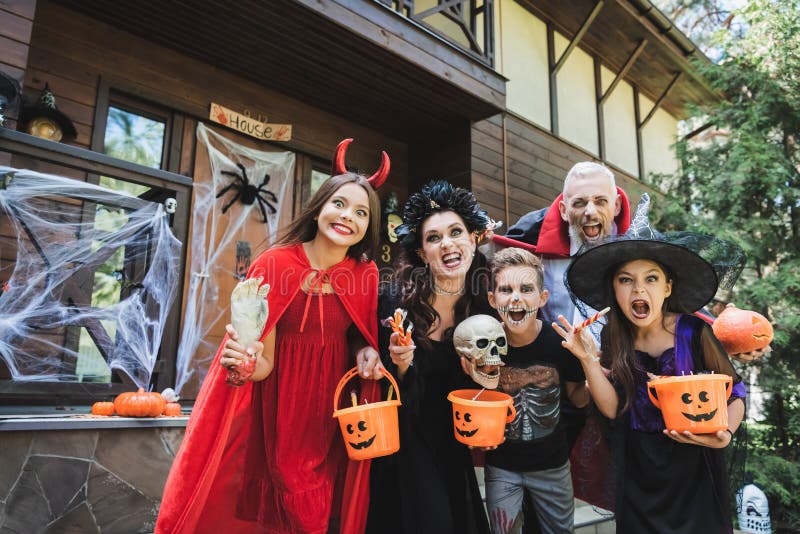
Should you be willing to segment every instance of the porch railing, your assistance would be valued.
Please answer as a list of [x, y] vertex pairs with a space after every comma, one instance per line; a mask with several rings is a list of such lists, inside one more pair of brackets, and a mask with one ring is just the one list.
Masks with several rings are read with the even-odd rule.
[[429, 3], [412, 0], [375, 0], [430, 30], [468, 53], [472, 56], [490, 67], [494, 67], [494, 0], [436, 0], [436, 6], [428, 7]]

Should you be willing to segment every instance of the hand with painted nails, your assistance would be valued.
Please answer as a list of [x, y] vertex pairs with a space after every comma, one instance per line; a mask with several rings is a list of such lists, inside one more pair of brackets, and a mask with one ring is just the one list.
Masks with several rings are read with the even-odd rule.
[[413, 365], [415, 345], [403, 345], [399, 332], [393, 332], [390, 337], [389, 344], [389, 354], [393, 363], [397, 366], [399, 378], [403, 378], [409, 367]]
[[356, 355], [356, 365], [360, 376], [364, 378], [378, 380], [384, 377], [382, 373], [383, 366], [380, 359], [380, 355], [377, 350], [370, 346], [366, 346], [359, 350]]
[[242, 386], [258, 372], [258, 378], [263, 379], [271, 373], [274, 367], [274, 359], [265, 357], [264, 352], [264, 345], [260, 342], [256, 341], [247, 346], [242, 345], [239, 341], [238, 333], [232, 325], [228, 323], [226, 330], [228, 337], [225, 343], [220, 359], [220, 365], [229, 370], [225, 382], [233, 386]]

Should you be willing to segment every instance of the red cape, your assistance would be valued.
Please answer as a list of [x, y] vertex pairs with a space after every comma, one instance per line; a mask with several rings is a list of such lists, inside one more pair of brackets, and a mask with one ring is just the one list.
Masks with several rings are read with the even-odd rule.
[[[155, 530], [156, 534], [184, 534], [206, 532], [229, 534], [263, 532], [257, 523], [240, 520], [235, 517], [245, 467], [246, 447], [259, 421], [251, 408], [254, 382], [238, 388], [226, 385], [226, 371], [218, 362], [227, 337], [223, 341], [208, 371], [189, 420], [182, 445], [175, 459], [166, 484]], [[377, 295], [378, 275], [375, 263], [359, 262], [349, 257], [327, 271], [332, 287], [365, 340], [377, 349]], [[301, 245], [270, 249], [255, 260], [248, 273], [248, 278], [264, 276], [263, 282], [272, 285], [268, 296], [269, 314], [262, 338], [273, 329], [301, 287], [301, 283], [312, 269]], [[344, 493], [341, 500], [341, 534], [359, 534], [364, 531], [369, 501], [369, 461], [356, 462], [350, 461], [348, 465]], [[377, 382], [370, 380], [362, 384], [368, 399], [375, 400], [378, 394]]]

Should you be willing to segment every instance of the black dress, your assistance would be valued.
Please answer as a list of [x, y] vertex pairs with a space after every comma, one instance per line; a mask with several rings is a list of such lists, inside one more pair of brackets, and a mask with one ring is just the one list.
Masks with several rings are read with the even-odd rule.
[[[723, 450], [676, 442], [663, 434], [664, 424], [660, 411], [648, 399], [646, 390], [647, 372], [667, 376], [680, 375], [680, 366], [677, 362], [676, 347], [668, 349], [656, 358], [636, 350], [637, 364], [634, 397], [631, 409], [615, 423], [611, 444], [617, 471], [616, 525], [618, 533], [671, 532], [690, 534], [719, 534], [732, 532], [728, 499], [727, 477]], [[687, 349], [690, 348], [694, 371], [710, 370], [731, 375], [737, 384], [739, 380], [724, 351], [703, 322], [690, 316], [682, 316], [679, 320], [677, 346], [681, 345], [681, 338], [685, 336]], [[735, 387], [728, 403], [744, 396], [744, 385]]]
[[[469, 449], [454, 439], [451, 403], [447, 399], [448, 393], [455, 389], [479, 387], [464, 374], [452, 342], [431, 341], [427, 351], [417, 341], [414, 362], [400, 384], [402, 406], [399, 410], [400, 438], [400, 451], [393, 455], [372, 460], [370, 483], [370, 507], [367, 528], [369, 534], [421, 534], [488, 534], [489, 528], [478, 486]], [[396, 369], [388, 356], [389, 328], [380, 327], [379, 339], [383, 364], [396, 375]], [[379, 296], [379, 318], [388, 317], [395, 310], [397, 299], [382, 292]]]

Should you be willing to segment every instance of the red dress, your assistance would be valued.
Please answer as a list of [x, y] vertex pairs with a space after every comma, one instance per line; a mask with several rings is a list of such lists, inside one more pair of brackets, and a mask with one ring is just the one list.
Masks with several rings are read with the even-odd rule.
[[[332, 401], [338, 381], [351, 366], [347, 340], [347, 330], [352, 321], [335, 294], [310, 294], [312, 311], [307, 314], [302, 333], [300, 329], [309, 295], [301, 291], [297, 294], [278, 323], [276, 332], [275, 369], [264, 382], [260, 401], [264, 429], [264, 450], [266, 454], [266, 477], [259, 490], [258, 520], [270, 532], [326, 533], [330, 516], [338, 517], [338, 510], [332, 510], [333, 495], [340, 494], [347, 463], [347, 458], [338, 424], [332, 416]], [[323, 301], [321, 318], [316, 312], [318, 298]]]
[[[347, 367], [347, 351], [333, 349], [341, 344], [341, 336], [334, 335], [352, 322], [368, 344], [377, 347], [377, 268], [373, 262], [361, 262], [349, 257], [324, 272], [316, 272], [328, 281], [335, 294], [321, 296], [302, 293], [301, 284], [314, 272], [300, 244], [268, 250], [253, 261], [247, 278], [261, 277], [273, 287], [268, 295], [269, 315], [262, 338], [275, 327], [286, 332], [276, 332], [276, 371], [268, 379], [236, 388], [225, 384], [226, 371], [219, 363], [225, 338], [208, 371], [165, 487], [155, 530], [156, 534], [254, 534], [272, 530], [284, 533], [325, 522], [328, 516], [340, 517], [341, 534], [361, 534], [364, 530], [368, 505], [370, 461], [337, 461], [335, 448], [340, 446], [332, 436], [325, 450], [323, 437], [334, 431], [332, 392]], [[339, 484], [344, 477], [343, 487], [333, 493], [334, 502], [325, 496], [324, 511], [309, 503], [314, 495], [322, 504], [322, 484]], [[360, 399], [376, 400], [380, 394], [376, 381], [362, 379]], [[298, 365], [305, 360], [320, 363], [329, 350], [337, 354], [329, 365]], [[300, 339], [285, 334], [293, 328], [303, 331]], [[322, 450], [335, 456], [333, 461], [321, 461]], [[325, 346], [308, 343], [311, 338], [325, 340]], [[342, 477], [339, 469], [346, 464], [346, 475]], [[297, 320], [298, 299], [303, 303]], [[295, 343], [303, 343], [294, 355]], [[278, 380], [283, 381], [278, 399]], [[295, 318], [282, 320], [288, 312]], [[296, 382], [288, 383], [293, 372]]]

